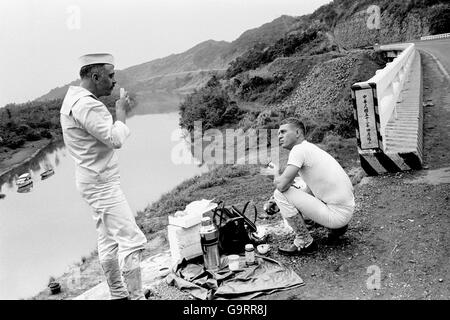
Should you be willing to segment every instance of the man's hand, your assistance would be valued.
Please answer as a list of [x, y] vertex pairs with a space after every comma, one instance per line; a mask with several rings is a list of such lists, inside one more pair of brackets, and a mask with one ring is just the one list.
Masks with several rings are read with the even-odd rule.
[[125, 123], [126, 119], [126, 114], [129, 109], [130, 109], [131, 103], [130, 99], [127, 92], [121, 88], [120, 96], [122, 96], [116, 102], [115, 106], [116, 114], [116, 119]]
[[275, 164], [271, 162], [269, 162], [269, 163], [266, 167], [260, 168], [260, 174], [263, 175], [278, 176], [279, 172], [279, 167]]

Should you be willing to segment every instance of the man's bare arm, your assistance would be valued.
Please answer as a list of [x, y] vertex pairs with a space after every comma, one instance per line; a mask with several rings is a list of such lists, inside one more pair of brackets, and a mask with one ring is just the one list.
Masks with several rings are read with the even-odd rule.
[[283, 192], [289, 189], [298, 173], [299, 168], [293, 165], [288, 165], [280, 176], [277, 169], [275, 172], [274, 177], [274, 182], [273, 182], [276, 188], [277, 189], [281, 192]]

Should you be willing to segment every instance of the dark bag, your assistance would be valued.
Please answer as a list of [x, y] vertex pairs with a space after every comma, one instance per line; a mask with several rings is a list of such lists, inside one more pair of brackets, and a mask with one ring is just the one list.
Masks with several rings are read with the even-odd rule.
[[213, 211], [213, 219], [219, 231], [219, 250], [221, 254], [239, 254], [245, 251], [245, 244], [253, 243], [252, 233], [258, 231], [255, 224], [257, 217], [257, 210], [255, 205], [254, 207], [254, 222], [250, 221], [245, 215], [246, 210], [251, 201], [247, 202], [244, 207], [242, 212], [238, 210], [235, 206], [225, 207], [223, 201], [220, 201], [218, 206]]

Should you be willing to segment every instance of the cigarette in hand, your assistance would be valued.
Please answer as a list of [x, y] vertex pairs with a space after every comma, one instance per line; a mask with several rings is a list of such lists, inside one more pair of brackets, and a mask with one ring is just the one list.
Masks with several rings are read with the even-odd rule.
[[125, 96], [125, 89], [124, 88], [120, 88], [120, 98], [124, 98]]

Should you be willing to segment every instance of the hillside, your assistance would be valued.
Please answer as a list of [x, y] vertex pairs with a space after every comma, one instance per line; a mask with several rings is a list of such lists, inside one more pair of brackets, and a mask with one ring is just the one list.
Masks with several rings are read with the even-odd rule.
[[[178, 104], [190, 93], [206, 84], [210, 76], [228, 68], [231, 62], [247, 53], [256, 47], [265, 48], [271, 46], [284, 37], [295, 37], [305, 31], [313, 24], [320, 24], [327, 38], [341, 51], [370, 46], [376, 43], [386, 43], [416, 39], [423, 35], [445, 32], [449, 29], [450, 8], [448, 1], [438, 0], [391, 1], [383, 0], [372, 1], [336, 0], [319, 8], [311, 14], [298, 17], [284, 15], [270, 22], [244, 32], [232, 42], [208, 40], [201, 43], [184, 52], [157, 59], [118, 71], [117, 78], [121, 86], [134, 93], [139, 104], [139, 109], [135, 113], [148, 113], [174, 111], [178, 109]], [[369, 15], [366, 9], [371, 5], [379, 5], [381, 12], [380, 29], [369, 29], [366, 25]], [[36, 100], [44, 101], [63, 97], [69, 85], [76, 84], [76, 80], [67, 85], [53, 89], [48, 93]]]
[[[296, 18], [284, 16], [272, 22], [272, 26], [263, 26], [257, 30], [251, 30], [243, 34], [236, 44], [247, 36], [253, 36], [253, 46], [231, 62], [224, 76], [215, 78], [201, 89], [186, 98], [180, 106], [181, 126], [189, 130], [193, 128], [194, 121], [202, 120], [205, 128], [227, 126], [232, 126], [244, 128], [275, 128], [281, 119], [290, 116], [299, 116], [308, 124], [313, 141], [320, 142], [325, 132], [331, 130], [338, 134], [349, 137], [354, 134], [350, 87], [355, 82], [368, 79], [375, 74], [376, 70], [384, 67], [385, 62], [381, 54], [373, 51], [374, 44], [406, 41], [418, 39], [423, 35], [450, 32], [450, 5], [448, 1], [432, 0], [409, 1], [391, 0], [370, 1], [336, 0], [321, 7], [311, 14]], [[264, 39], [259, 32], [270, 28], [277, 29], [271, 34], [281, 34], [284, 30], [284, 35], [276, 41], [275, 37]], [[379, 8], [379, 25], [374, 17], [374, 11], [368, 10], [373, 4]]]

